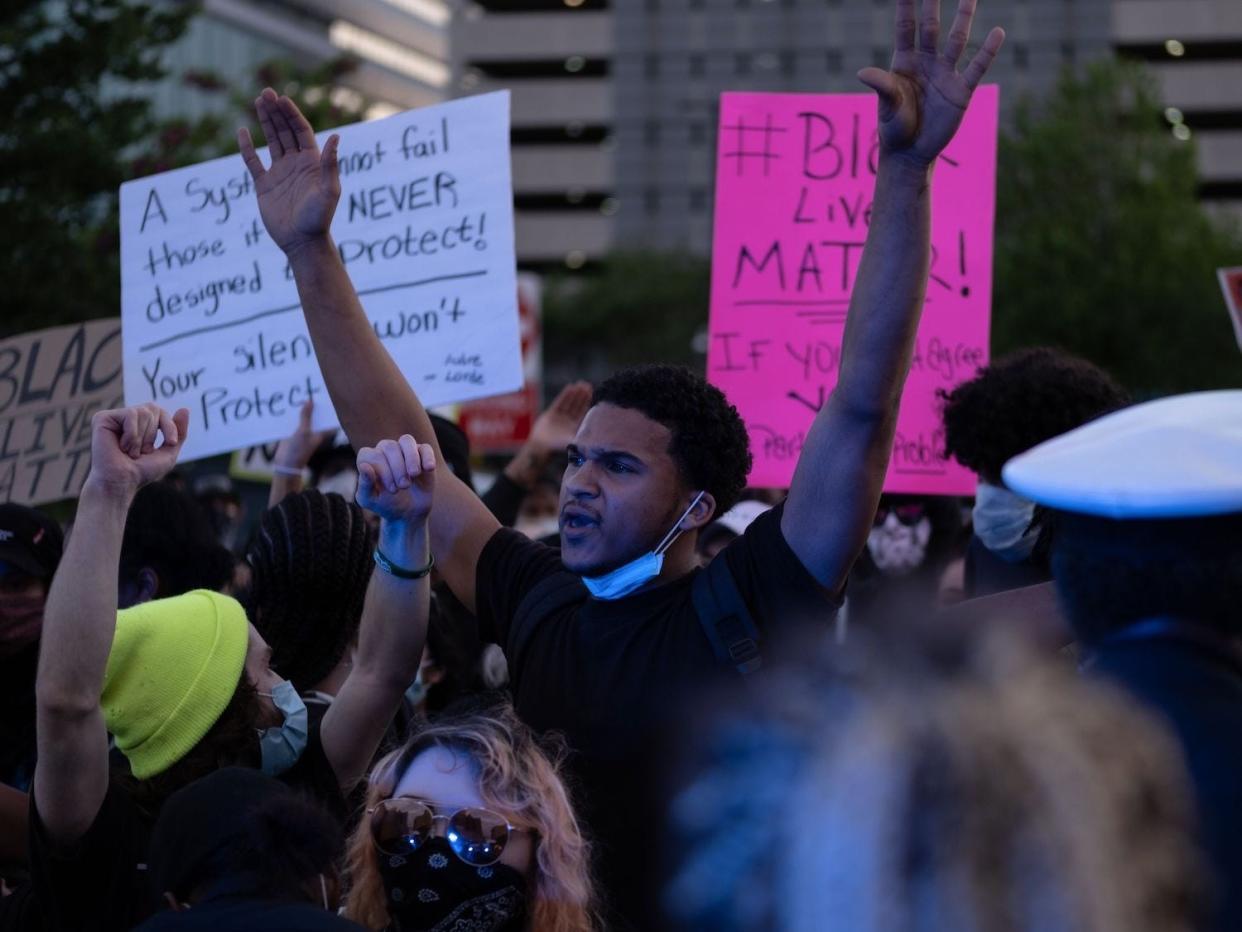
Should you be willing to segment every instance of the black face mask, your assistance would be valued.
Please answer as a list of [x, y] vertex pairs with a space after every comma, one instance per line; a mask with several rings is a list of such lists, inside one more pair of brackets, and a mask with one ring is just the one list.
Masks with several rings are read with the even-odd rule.
[[500, 863], [482, 867], [473, 867], [460, 860], [443, 837], [434, 837], [408, 855], [388, 855], [378, 852], [379, 868], [387, 898], [387, 907], [395, 928], [405, 932], [440, 932], [451, 929], [455, 932], [519, 932], [524, 929], [527, 910], [526, 881], [518, 871]]

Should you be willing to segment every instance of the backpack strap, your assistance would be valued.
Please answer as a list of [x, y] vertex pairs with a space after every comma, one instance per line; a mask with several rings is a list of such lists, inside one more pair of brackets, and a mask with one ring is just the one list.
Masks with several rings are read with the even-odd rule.
[[762, 665], [759, 632], [725, 559], [719, 556], [696, 576], [692, 590], [693, 603], [701, 625], [718, 661], [723, 664], [732, 664], [744, 676], [756, 672]]

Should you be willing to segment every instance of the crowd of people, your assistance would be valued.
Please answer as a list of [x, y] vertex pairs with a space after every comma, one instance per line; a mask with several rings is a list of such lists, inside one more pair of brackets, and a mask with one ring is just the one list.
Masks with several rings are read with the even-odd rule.
[[881, 492], [928, 278], [932, 170], [1004, 39], [993, 29], [963, 67], [976, 3], [963, 0], [943, 37], [936, 0], [898, 0], [893, 67], [859, 73], [879, 98], [880, 151], [870, 228], [850, 306], [837, 387], [815, 418], [788, 490], [747, 489], [751, 458], [745, 425], [719, 390], [685, 368], [652, 364], [563, 389], [490, 489], [477, 494], [465, 434], [426, 410], [371, 328], [328, 230], [340, 192], [334, 136], [321, 148], [296, 104], [268, 89], [255, 102], [271, 155], [265, 166], [245, 129], [238, 138], [268, 234], [286, 253], [323, 375], [349, 445], [311, 430], [311, 408], [278, 450], [269, 506], [245, 540], [226, 489], [187, 486], [175, 467], [192, 419], [150, 404], [97, 413], [91, 425], [91, 465], [69, 532], [31, 507], [0, 505], [0, 930], [352, 929], [569, 932], [618, 929], [1186, 932], [1242, 929], [1242, 391], [1202, 393], [1135, 404], [1105, 371], [1049, 347], [1001, 358], [943, 396], [946, 453], [979, 475], [974, 503]]

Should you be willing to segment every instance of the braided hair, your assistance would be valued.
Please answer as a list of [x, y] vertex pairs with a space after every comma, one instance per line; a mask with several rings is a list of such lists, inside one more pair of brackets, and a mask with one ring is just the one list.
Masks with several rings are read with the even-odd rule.
[[245, 603], [251, 620], [272, 649], [272, 667], [302, 692], [311, 690], [334, 669], [357, 634], [371, 571], [373, 541], [362, 508], [338, 495], [308, 490], [290, 495], [264, 514], [246, 557], [252, 569], [252, 583]]

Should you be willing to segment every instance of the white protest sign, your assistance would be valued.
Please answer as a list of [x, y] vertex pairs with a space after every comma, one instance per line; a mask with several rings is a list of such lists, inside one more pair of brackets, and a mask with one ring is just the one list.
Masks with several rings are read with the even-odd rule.
[[[342, 194], [332, 226], [334, 240], [376, 333], [428, 407], [513, 391], [522, 385], [510, 171], [508, 93], [498, 91], [339, 129]], [[316, 430], [338, 424], [315, 358], [286, 259], [262, 227], [251, 177], [238, 155], [126, 183], [121, 189], [122, 297], [125, 397], [130, 404], [154, 400], [169, 409], [189, 407], [191, 431], [181, 459], [192, 459], [272, 441], [293, 431], [303, 401], [314, 399]], [[321, 146], [331, 132], [318, 134]]]
[[122, 405], [120, 320], [113, 318], [26, 333], [0, 342], [0, 500], [32, 505], [76, 497], [89, 469], [91, 417], [97, 411]]

